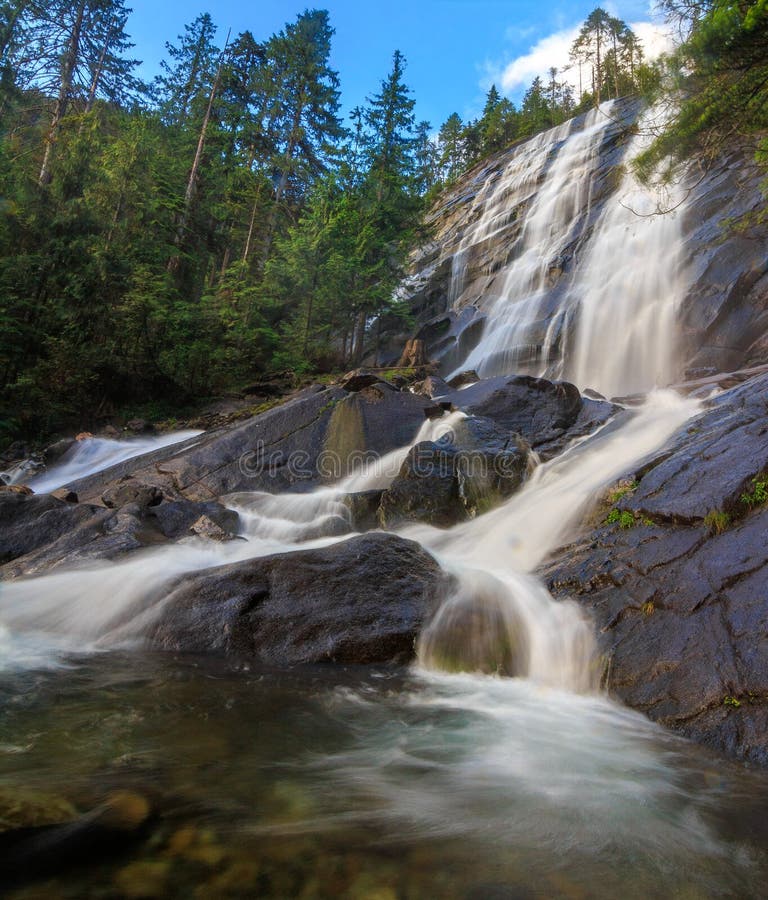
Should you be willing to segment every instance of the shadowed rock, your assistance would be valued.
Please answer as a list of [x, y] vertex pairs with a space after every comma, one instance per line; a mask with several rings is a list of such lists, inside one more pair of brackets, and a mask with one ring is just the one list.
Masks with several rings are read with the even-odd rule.
[[411, 449], [394, 481], [382, 495], [378, 513], [379, 524], [388, 529], [404, 522], [419, 521], [440, 527], [447, 527], [486, 511], [513, 494], [527, 477], [532, 461], [528, 446], [519, 436], [497, 425], [491, 420], [478, 417], [468, 417], [456, 423], [451, 433], [435, 442], [421, 442]]
[[345, 663], [407, 662], [413, 658], [416, 637], [451, 583], [431, 556], [417, 544], [392, 535], [374, 533], [322, 548], [272, 556], [224, 566], [180, 578], [171, 588], [162, 617], [149, 639], [154, 646], [175, 651], [216, 652], [255, 658], [265, 663], [279, 665], [328, 662]]

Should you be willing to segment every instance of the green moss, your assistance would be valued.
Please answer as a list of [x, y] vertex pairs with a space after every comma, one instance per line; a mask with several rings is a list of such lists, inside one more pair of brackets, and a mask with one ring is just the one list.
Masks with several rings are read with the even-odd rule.
[[644, 616], [648, 617], [652, 615], [655, 611], [655, 604], [651, 601], [647, 601], [642, 605], [641, 610]]
[[741, 706], [741, 702], [737, 698], [733, 696], [726, 696], [723, 700], [723, 705], [735, 708], [739, 708]]
[[617, 483], [608, 493], [606, 497], [607, 502], [612, 506], [619, 502], [622, 498], [631, 493], [639, 486], [637, 480], [624, 480]]
[[711, 510], [705, 517], [703, 521], [708, 530], [711, 535], [718, 535], [724, 533], [731, 523], [731, 518], [729, 514], [721, 510]]

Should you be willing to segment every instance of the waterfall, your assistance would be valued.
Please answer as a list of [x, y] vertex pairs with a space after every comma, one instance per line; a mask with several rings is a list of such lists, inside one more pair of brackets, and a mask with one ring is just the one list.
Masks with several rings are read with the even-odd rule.
[[[601, 155], [624, 131], [609, 102], [587, 115], [578, 131], [569, 123], [521, 145], [499, 176], [491, 174], [480, 187], [470, 226], [456, 250], [452, 292], [458, 304], [470, 301], [464, 266], [479, 246], [517, 229], [502, 269], [485, 273], [491, 288], [482, 302], [488, 319], [479, 344], [461, 365], [483, 373], [506, 372], [530, 356], [541, 374], [555, 368], [580, 384], [611, 392], [647, 389], [671, 379], [676, 301], [683, 287], [678, 220], [672, 216], [641, 216], [653, 199], [624, 174], [599, 210], [593, 208]], [[420, 541], [454, 577], [456, 586], [420, 638], [419, 663], [429, 669], [507, 674], [529, 678], [540, 684], [584, 692], [596, 684], [595, 645], [591, 629], [575, 603], [556, 603], [531, 573], [563, 541], [598, 492], [660, 446], [693, 414], [696, 404], [659, 391], [645, 404], [538, 468], [522, 490], [494, 511], [447, 530], [412, 525], [399, 529], [402, 536]], [[332, 543], [348, 537], [352, 526], [345, 497], [351, 493], [388, 487], [413, 444], [448, 434], [461, 412], [426, 422], [408, 445], [314, 493], [279, 495], [251, 491], [222, 499], [241, 515], [243, 540], [217, 546], [194, 538], [123, 561], [4, 584], [0, 640], [8, 647], [14, 633], [34, 634], [52, 650], [112, 647], [138, 641], [162, 611], [164, 587], [173, 576], [225, 563]], [[74, 458], [51, 479], [34, 485], [38, 491], [73, 478]], [[628, 142], [625, 161], [642, 146], [639, 138]], [[110, 454], [88, 461], [91, 466], [117, 461]], [[568, 341], [558, 339], [560, 324], [573, 331]], [[553, 271], [562, 283], [552, 292]]]
[[563, 541], [602, 489], [630, 469], [633, 463], [660, 447], [699, 407], [695, 401], [685, 400], [670, 392], [658, 392], [642, 407], [629, 413], [628, 421], [619, 428], [606, 428], [538, 468], [523, 489], [501, 506], [479, 518], [445, 531], [418, 524], [402, 532], [432, 550], [445, 568], [457, 575], [459, 586], [423, 635], [419, 647], [419, 661], [427, 668], [474, 671], [497, 671], [524, 675], [549, 686], [584, 691], [595, 686], [597, 674], [591, 630], [576, 605], [566, 602], [556, 603], [531, 572]]
[[[670, 385], [676, 376], [675, 353], [677, 342], [676, 315], [687, 284], [682, 251], [682, 196], [665, 195], [663, 205], [670, 211], [659, 213], [660, 197], [658, 193], [639, 184], [627, 166], [617, 194], [606, 207], [597, 225], [583, 262], [570, 285], [566, 303], [577, 310], [572, 349], [563, 358], [564, 376], [582, 387], [595, 387], [608, 396], [644, 391], [651, 387]], [[628, 146], [626, 158], [630, 162], [648, 145], [655, 126], [652, 111], [641, 118], [638, 132]]]
[[[587, 115], [580, 129], [571, 133], [563, 125], [533, 139], [514, 152], [501, 173], [492, 172], [473, 202], [482, 211], [475, 223], [467, 229], [453, 255], [448, 301], [457, 309], [473, 301], [486, 315], [480, 340], [453, 372], [474, 368], [482, 377], [524, 370], [533, 374], [566, 376], [582, 388], [591, 387], [611, 396], [666, 386], [675, 378], [676, 312], [687, 285], [682, 257], [681, 198], [665, 198], [674, 210], [660, 215], [657, 189], [641, 186], [630, 173], [630, 162], [646, 146], [655, 125], [655, 112], [646, 112], [621, 155], [621, 166], [607, 160], [622, 132], [616, 105], [612, 100]], [[465, 281], [473, 256], [488, 258], [487, 242], [495, 238], [503, 243], [493, 254], [494, 265], [499, 266], [489, 284], [480, 278], [481, 296], [475, 297]], [[503, 229], [516, 218], [522, 223], [519, 233], [510, 237]]]
[[37, 493], [47, 493], [89, 475], [97, 473], [117, 464], [158, 449], [176, 444], [194, 437], [202, 433], [198, 430], [188, 430], [161, 435], [122, 440], [92, 437], [77, 441], [64, 455], [59, 462], [43, 472], [30, 478], [23, 473], [19, 478], [9, 479], [12, 484], [16, 481], [23, 481]]

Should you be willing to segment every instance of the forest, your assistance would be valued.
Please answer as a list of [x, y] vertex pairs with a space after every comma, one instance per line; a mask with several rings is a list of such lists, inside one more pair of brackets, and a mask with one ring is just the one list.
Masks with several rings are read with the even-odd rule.
[[376, 356], [376, 337], [383, 325], [408, 331], [409, 313], [394, 292], [414, 244], [425, 239], [424, 213], [443, 189], [480, 160], [609, 99], [634, 94], [676, 97], [676, 116], [642, 161], [649, 166], [738, 130], [756, 133], [766, 126], [766, 3], [666, 3], [667, 11], [686, 35], [676, 54], [650, 66], [644, 61], [642, 46], [628, 25], [599, 8], [590, 13], [572, 47], [570, 70], [534, 79], [518, 109], [491, 86], [481, 116], [465, 123], [456, 112], [438, 127], [416, 120], [404, 56], [395, 49], [390, 67], [363, 105], [342, 121], [340, 79], [329, 63], [334, 30], [326, 10], [306, 10], [274, 35], [224, 34], [207, 13], [199, 15], [168, 43], [161, 73], [150, 85], [139, 80], [124, 0], [5, 0], [0, 12], [0, 438], [46, 435], [108, 412], [147, 410], [162, 413], [278, 371], [305, 374], [341, 371]]

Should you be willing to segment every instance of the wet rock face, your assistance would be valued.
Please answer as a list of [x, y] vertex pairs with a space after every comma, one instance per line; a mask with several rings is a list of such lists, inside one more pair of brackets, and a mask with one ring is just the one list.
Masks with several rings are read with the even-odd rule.
[[381, 455], [410, 442], [426, 418], [424, 410], [434, 405], [429, 398], [401, 391], [378, 379], [368, 384], [353, 382], [348, 390], [341, 387], [310, 388], [285, 403], [245, 421], [214, 430], [177, 446], [172, 446], [121, 464], [69, 485], [82, 500], [99, 502], [103, 496], [110, 497], [127, 475], [147, 489], [153, 488], [168, 499], [200, 501], [214, 500], [225, 493], [260, 490], [276, 493], [339, 479], [360, 462], [360, 453], [371, 452]]
[[418, 521], [441, 527], [447, 527], [474, 517], [498, 504], [518, 490], [526, 478], [532, 463], [529, 447], [518, 435], [497, 425], [491, 420], [478, 417], [469, 417], [457, 423], [452, 433], [435, 442], [421, 442], [412, 448], [392, 484], [382, 495], [378, 511], [378, 523], [385, 528], [392, 528], [404, 522]]
[[[717, 161], [708, 161], [706, 174], [694, 185], [683, 209], [669, 213], [680, 216], [683, 236], [682, 270], [690, 286], [680, 308], [680, 369], [705, 368], [726, 371], [768, 362], [768, 258], [765, 253], [768, 225], [758, 216], [765, 202], [761, 186], [766, 172], [754, 163], [754, 147], [733, 145]], [[502, 293], [505, 270], [527, 214], [531, 199], [518, 198], [518, 204], [497, 217], [487, 236], [466, 247], [461, 245], [482, 212], [483, 186], [497, 183], [517, 148], [511, 148], [481, 163], [444, 194], [429, 216], [433, 237], [412, 257], [412, 274], [403, 287], [418, 325], [416, 335], [426, 341], [430, 355], [446, 373], [460, 366], [480, 337], [487, 303]], [[588, 206], [573, 227], [573, 242], [558, 256], [546, 261], [548, 274], [540, 321], [530, 324], [518, 347], [519, 367], [539, 371], [549, 362], [540, 355], [546, 347], [558, 352], [567, 336], [560, 333], [556, 314], [585, 237], [615, 196], [617, 166], [622, 164], [627, 129], [639, 114], [639, 104], [621, 101], [614, 108], [615, 123], [607, 129], [597, 159]]]
[[594, 619], [606, 661], [604, 676], [607, 687], [624, 702], [689, 737], [741, 758], [768, 765], [768, 545], [765, 540], [768, 516], [768, 377], [762, 376], [724, 394], [687, 425], [666, 448], [631, 475], [638, 485], [614, 504], [613, 524], [604, 524], [609, 509], [603, 508], [599, 525], [574, 544], [559, 551], [541, 573], [554, 595], [580, 598]]
[[180, 578], [170, 590], [162, 617], [150, 639], [153, 645], [166, 650], [200, 652], [222, 652], [277, 665], [330, 662], [356, 664], [411, 661], [415, 651], [415, 641], [424, 621], [431, 616], [451, 582], [419, 544], [386, 534], [369, 534], [324, 548], [284, 554], [224, 566]]

